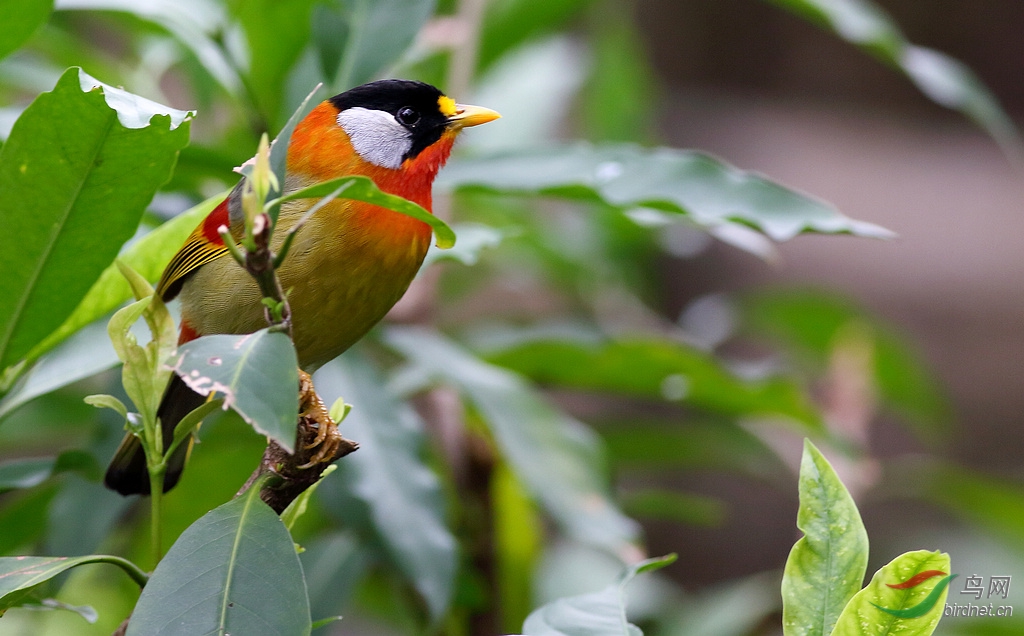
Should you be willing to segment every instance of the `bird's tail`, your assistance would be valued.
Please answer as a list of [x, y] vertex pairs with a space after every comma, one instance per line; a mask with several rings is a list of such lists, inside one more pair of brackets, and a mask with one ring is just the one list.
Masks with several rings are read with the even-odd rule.
[[[124, 438], [109, 465], [104, 480], [107, 487], [125, 496], [135, 494], [150, 495], [150, 482], [143, 449], [139, 440], [135, 435], [129, 433]], [[173, 440], [174, 430], [178, 423], [189, 413], [203, 404], [206, 398], [190, 389], [177, 375], [172, 375], [157, 412], [161, 427], [164, 448], [168, 447]], [[167, 492], [176, 485], [183, 471], [193, 443], [191, 438], [186, 442], [181, 444], [169, 458], [162, 491]]]

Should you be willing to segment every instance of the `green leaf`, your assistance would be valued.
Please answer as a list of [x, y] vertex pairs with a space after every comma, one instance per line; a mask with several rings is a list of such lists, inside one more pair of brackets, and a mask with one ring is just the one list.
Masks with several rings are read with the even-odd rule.
[[710, 355], [668, 340], [635, 339], [594, 343], [559, 340], [532, 340], [489, 355], [488, 360], [527, 376], [539, 383], [586, 390], [607, 391], [673, 402], [677, 401], [728, 416], [747, 416], [782, 415], [793, 419], [814, 430], [821, 430], [822, 424], [819, 415], [798, 386], [789, 380], [778, 378], [755, 381], [742, 380], [725, 369]]
[[47, 22], [53, 9], [54, 0], [4, 0], [0, 6], [0, 12], [4, 17], [4, 27], [0, 31], [0, 59], [16, 50]]
[[[195, 228], [228, 194], [224, 193], [210, 198], [185, 211], [129, 244], [116, 259], [141, 274], [147, 281], [155, 284], [172, 258]], [[34, 359], [46, 352], [80, 329], [112, 311], [132, 296], [131, 288], [116, 265], [112, 263], [104, 270], [85, 296], [64, 323], [31, 351], [28, 357]]]
[[803, 290], [778, 290], [746, 296], [741, 303], [743, 320], [746, 324], [746, 331], [765, 335], [782, 342], [809, 360], [818, 372], [825, 368], [837, 345], [852, 326], [869, 338], [873, 353], [874, 382], [884, 403], [906, 418], [924, 438], [933, 438], [949, 426], [952, 410], [943, 388], [920, 352], [916, 350], [907, 337], [847, 299], [825, 291]]
[[232, 95], [238, 95], [242, 84], [236, 71], [236, 62], [228, 59], [222, 41], [223, 36], [231, 27], [220, 4], [206, 0], [60, 0], [60, 10], [118, 11], [128, 13], [164, 28], [193, 53], [204, 69]]
[[52, 482], [41, 487], [12, 493], [6, 496], [3, 505], [0, 509], [0, 554], [9, 555], [23, 552], [26, 548], [38, 546], [48, 528], [48, 513], [57, 492], [57, 485]]
[[541, 194], [602, 203], [624, 210], [645, 207], [680, 214], [700, 226], [713, 228], [732, 221], [756, 228], [775, 240], [787, 240], [802, 232], [845, 233], [871, 237], [892, 237], [892, 233], [876, 225], [847, 218], [830, 205], [775, 183], [755, 173], [745, 172], [703, 153], [663, 148], [650, 150], [627, 144], [592, 145], [580, 143], [569, 145], [501, 153], [453, 162], [438, 175], [437, 186], [442, 189], [461, 189], [498, 193]]
[[432, 618], [436, 620], [442, 616], [451, 602], [458, 561], [456, 541], [445, 522], [446, 508], [438, 478], [424, 463], [422, 457], [426, 441], [422, 422], [411, 408], [383, 388], [384, 380], [368, 359], [355, 349], [319, 370], [314, 381], [322, 394], [342, 395], [356, 405], [344, 420], [345, 435], [360, 442], [360, 450], [338, 463], [340, 476], [323, 486], [336, 492], [340, 490], [367, 509], [375, 533], [380, 536], [391, 558], [426, 601]]
[[[320, 101], [313, 98], [322, 92], [322, 85], [317, 85], [302, 101], [286, 122], [271, 145], [269, 161], [272, 170], [280, 187], [285, 187], [287, 180], [287, 154], [293, 132], [298, 123], [304, 119]], [[283, 200], [279, 198], [267, 205], [268, 213], [273, 223], [276, 223]], [[246, 161], [242, 168], [242, 173], [248, 176], [253, 164]]]
[[943, 106], [960, 112], [982, 128], [1002, 146], [1007, 155], [1018, 160], [1024, 157], [1024, 147], [1012, 120], [1003, 110], [995, 97], [969, 68], [957, 60], [935, 50], [910, 44], [896, 24], [879, 5], [869, 0], [767, 0], [770, 2], [831, 30], [839, 36], [860, 47], [904, 73], [929, 99]]
[[0, 215], [6, 225], [0, 245], [0, 299], [0, 369], [17, 362], [67, 318], [137, 226], [142, 213], [157, 188], [169, 178], [178, 152], [188, 141], [187, 113], [175, 111], [98, 83], [75, 67], [65, 72], [52, 92], [40, 95], [19, 118], [0, 152]]
[[56, 464], [56, 458], [52, 457], [45, 458], [11, 460], [0, 463], [0, 492], [9, 490], [29, 488], [42, 483], [52, 475]]
[[386, 331], [385, 342], [412, 361], [414, 371], [428, 379], [451, 383], [467, 396], [491, 431], [503, 456], [528, 490], [560, 524], [567, 533], [583, 542], [609, 549], [623, 557], [634, 552], [632, 544], [639, 532], [635, 523], [620, 512], [609, 496], [601, 445], [590, 429], [550, 406], [520, 376], [482, 361], [436, 332], [411, 328], [397, 328]]
[[157, 567], [139, 599], [128, 626], [127, 636], [157, 636], [209, 634], [257, 634], [289, 636], [310, 634], [311, 624], [305, 578], [290, 535], [277, 515], [259, 499], [259, 487], [254, 486], [242, 495], [204, 515], [180, 536]]
[[306, 550], [300, 555], [310, 593], [310, 602], [313, 616], [335, 615], [347, 607], [359, 584], [365, 577], [369, 568], [375, 561], [374, 547], [355, 539], [351, 529], [341, 532], [336, 530], [322, 533], [305, 544]]
[[224, 409], [231, 408], [260, 433], [273, 439], [290, 453], [294, 452], [298, 406], [298, 375], [297, 358], [293, 344], [286, 334], [263, 329], [252, 334], [244, 335], [217, 335], [201, 337], [179, 347], [174, 370], [192, 390], [205, 396], [214, 391], [224, 397]]
[[311, 13], [315, 0], [283, 2], [276, 0], [231, 0], [226, 4], [244, 30], [248, 47], [248, 85], [256, 106], [268, 124], [276, 123], [282, 106], [281, 101], [285, 92], [285, 78], [297, 61], [310, 36]]
[[337, 93], [379, 77], [393, 65], [413, 42], [417, 33], [434, 12], [435, 0], [343, 0], [330, 8], [325, 7], [316, 12], [313, 33], [324, 71]]
[[541, 3], [534, 0], [504, 0], [500, 2], [489, 2], [482, 27], [482, 32], [479, 39], [479, 67], [484, 70], [512, 49], [529, 40], [554, 31], [566, 24], [593, 0], [547, 0]]
[[796, 525], [805, 535], [793, 546], [786, 564], [782, 584], [784, 635], [789, 636], [829, 636], [846, 604], [860, 589], [866, 572], [868, 556], [868, 538], [854, 501], [826, 459], [809, 440], [805, 440], [799, 480], [800, 505]]
[[943, 614], [950, 575], [931, 577], [907, 589], [896, 589], [889, 586], [910, 582], [913, 577], [924, 572], [935, 571], [950, 573], [950, 559], [948, 554], [921, 550], [901, 555], [875, 573], [870, 583], [853, 597], [842, 612], [837, 621], [831, 636], [928, 636], [932, 634]]
[[152, 295], [127, 306], [115, 313], [108, 324], [108, 334], [116, 352], [122, 363], [122, 384], [125, 391], [145, 421], [155, 421], [157, 407], [170, 374], [161, 369], [158, 375], [154, 362], [163, 362], [152, 360], [144, 347], [138, 344], [135, 335], [130, 330], [155, 299]]
[[442, 249], [451, 248], [455, 243], [455, 234], [445, 222], [417, 204], [404, 198], [381, 191], [369, 177], [361, 176], [345, 176], [296, 190], [268, 203], [274, 205], [298, 199], [327, 197], [333, 195], [337, 198], [355, 200], [373, 204], [405, 215], [421, 221], [431, 226], [435, 234], [437, 246]]
[[119, 361], [107, 335], [106, 325], [101, 322], [96, 322], [75, 334], [65, 343], [38, 361], [25, 375], [22, 379], [0, 402], [0, 419], [13, 412], [19, 407], [35, 398], [96, 374], [117, 364]]
[[339, 615], [337, 616], [331, 616], [320, 619], [312, 623], [312, 629], [315, 630], [328, 625], [335, 622], [342, 620], [344, 618]]
[[84, 401], [88, 404], [97, 408], [107, 408], [115, 411], [124, 419], [128, 419], [128, 410], [124, 403], [114, 396], [106, 394], [95, 394], [84, 397]]
[[80, 565], [94, 563], [109, 563], [120, 567], [141, 585], [145, 585], [146, 575], [133, 564], [119, 557], [100, 555], [91, 555], [79, 557], [36, 557], [30, 556], [8, 557], [0, 557], [0, 615], [9, 608], [12, 600], [22, 598], [19, 593], [46, 581], [71, 568]]
[[304, 515], [307, 510], [309, 502], [319, 486], [326, 477], [337, 469], [337, 464], [332, 464], [320, 474], [319, 479], [292, 501], [280, 515], [281, 520], [289, 531], [292, 531], [296, 522]]
[[674, 562], [677, 556], [672, 554], [667, 556], [643, 561], [628, 568], [619, 578], [617, 582], [599, 592], [561, 599], [539, 608], [530, 614], [523, 626], [523, 636], [642, 636], [641, 630], [626, 619], [626, 586], [638, 574], [662, 568]]

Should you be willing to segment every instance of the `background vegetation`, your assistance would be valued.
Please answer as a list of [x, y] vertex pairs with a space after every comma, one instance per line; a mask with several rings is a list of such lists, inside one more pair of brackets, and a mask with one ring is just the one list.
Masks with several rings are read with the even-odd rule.
[[[105, 323], [130, 292], [110, 265], [117, 253], [152, 281], [202, 214], [201, 201], [228, 188], [262, 132], [275, 134], [316, 81], [331, 94], [380, 76], [414, 77], [435, 83], [457, 99], [497, 108], [505, 118], [468, 134], [438, 182], [437, 213], [451, 222], [460, 240], [453, 250], [437, 251], [386, 327], [317, 375], [320, 392], [356, 405], [342, 429], [363, 446], [326, 478], [294, 528], [314, 619], [344, 614], [322, 633], [520, 633], [529, 611], [552, 600], [605, 588], [625, 566], [673, 550], [678, 562], [632, 583], [631, 619], [651, 634], [779, 634], [783, 556], [765, 556], [756, 526], [714, 546], [747, 565], [698, 588], [686, 575], [689, 562], [707, 559], [680, 540], [684, 528], [720, 528], [734, 512], [722, 498], [679, 486], [688, 475], [717, 475], [790, 494], [794, 519], [800, 439], [812, 436], [836, 465], [856, 499], [902, 501], [964, 521], [965, 543], [906, 546], [951, 551], [953, 572], [959, 572], [957, 546], [984, 575], [1021, 542], [1024, 500], [1018, 486], [949, 463], [941, 452], [954, 421], [944, 392], [905, 336], [844, 297], [816, 292], [768, 289], [701, 299], [677, 316], [666, 312], [664, 259], [688, 254], [699, 265], [706, 236], [769, 260], [776, 242], [807, 232], [888, 236], [883, 228], [846, 217], [829, 205], [700, 153], [659, 148], [654, 121], [660, 90], [626, 1], [569, 0], [273, 2], [69, 0], [9, 2], [15, 20], [0, 38], [0, 120], [4, 142], [0, 158], [1, 296], [9, 301], [0, 332], [4, 400], [0, 401], [0, 547], [4, 555], [120, 554], [151, 569], [146, 508], [104, 490], [97, 476], [122, 435], [123, 419], [81, 401], [88, 394], [124, 395]], [[940, 53], [910, 44], [886, 14], [869, 3], [779, 0], [766, 3], [793, 12], [888, 65], [935, 102], [960, 112], [990, 134], [1013, 161], [1021, 150], [1011, 121], [968, 69]], [[90, 566], [58, 577], [37, 592], [44, 605], [11, 609], [0, 622], [2, 634], [110, 634], [136, 604], [138, 585], [113, 568]], [[231, 413], [209, 418], [182, 484], [166, 497], [164, 528], [168, 544], [204, 514], [229, 500], [257, 463], [266, 441]], [[895, 415], [915, 441], [913, 456], [880, 455], [871, 443], [871, 422], [881, 413]], [[938, 633], [1018, 633], [1019, 620], [944, 621]], [[104, 94], [82, 91], [86, 80], [72, 66], [109, 85]], [[113, 106], [110, 86], [124, 87], [127, 105]], [[660, 540], [649, 550], [644, 531], [654, 528]], [[94, 162], [96, 148], [120, 162]], [[64, 221], [58, 242], [51, 231], [56, 218]], [[897, 555], [871, 553], [878, 566]], [[134, 101], [135, 94], [171, 108]]]

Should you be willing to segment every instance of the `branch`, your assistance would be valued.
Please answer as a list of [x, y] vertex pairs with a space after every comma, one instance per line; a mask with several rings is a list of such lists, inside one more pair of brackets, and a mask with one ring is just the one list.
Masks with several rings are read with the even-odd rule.
[[[342, 437], [307, 375], [300, 371], [301, 385], [296, 387], [303, 395], [302, 412], [298, 415], [295, 453], [289, 454], [275, 441], [269, 441], [260, 465], [237, 494], [247, 491], [257, 480], [266, 475], [272, 476], [261, 482], [260, 498], [279, 514], [299, 495], [318, 481], [328, 466], [359, 447], [356, 443]], [[276, 271], [287, 252], [288, 240], [278, 256], [270, 248], [273, 224], [265, 209], [267, 196], [272, 188], [277, 189], [278, 185], [269, 168], [269, 146], [264, 135], [255, 163], [242, 197], [243, 210], [246, 218], [245, 235], [238, 247], [225, 226], [219, 232], [236, 260], [255, 280], [260, 290], [268, 324], [292, 337], [292, 327], [290, 307]]]

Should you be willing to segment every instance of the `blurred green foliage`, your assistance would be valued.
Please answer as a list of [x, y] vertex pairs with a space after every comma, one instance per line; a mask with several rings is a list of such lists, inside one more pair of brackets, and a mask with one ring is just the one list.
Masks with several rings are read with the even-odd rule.
[[[340, 613], [375, 633], [601, 633], [597, 618], [624, 620], [623, 585], [634, 573], [668, 563], [643, 561], [645, 522], [713, 528], [731, 515], [727, 503], [677, 484], [680, 475], [719, 473], [796, 490], [791, 443], [809, 435], [856, 470], [877, 460], [868, 444], [840, 424], [822, 394], [837, 383], [856, 381], [878, 393], [865, 412], [895, 413], [930, 450], [947, 439], [952, 415], [941, 388], [905, 336], [845, 299], [814, 291], [759, 290], [728, 302], [732, 318], [709, 343], [661, 311], [657, 280], [663, 235], [679, 225], [714, 236], [757, 237], [730, 242], [762, 255], [766, 237], [783, 241], [803, 231], [885, 236], [887, 231], [700, 152], [653, 148], [659, 90], [625, 0], [372, 1], [66, 0], [12, 0], [0, 47], [0, 206], [8, 230], [0, 238], [0, 449], [0, 555], [121, 554], [151, 569], [145, 508], [101, 488], [98, 474], [122, 434], [123, 419], [82, 405], [82, 396], [105, 392], [129, 402], [110, 369], [117, 361], [103, 325], [130, 293], [111, 265], [116, 254], [152, 282], [202, 215], [220, 200], [263, 132], [275, 134], [318, 81], [330, 95], [379, 76], [405, 76], [438, 83], [460, 100], [478, 101], [506, 114], [502, 122], [471, 132], [438, 182], [438, 208], [452, 218], [458, 241], [453, 251], [434, 251], [418, 285], [417, 325], [382, 329], [316, 377], [327, 401], [342, 396], [355, 406], [342, 431], [365, 446], [326, 478], [293, 528], [312, 614], [284, 617], [295, 630]], [[1014, 153], [1017, 135], [991, 96], [961, 64], [909, 42], [871, 2], [775, 1], [900, 69], [936, 102], [963, 111]], [[780, 619], [778, 572], [763, 573], [692, 593], [672, 581], [670, 568], [631, 583], [630, 620], [656, 635], [758, 634]], [[209, 417], [181, 484], [164, 498], [163, 534], [193, 540], [246, 501], [228, 502], [258, 462], [265, 441], [233, 414]], [[911, 477], [890, 457], [873, 492], [933, 503], [1017, 548], [1024, 497], [1019, 488], [951, 466], [934, 457]], [[56, 577], [32, 589], [32, 598], [94, 607], [94, 625], [75, 612], [12, 608], [0, 622], [0, 634], [110, 634], [134, 607], [138, 589], [112, 568], [90, 567]], [[721, 344], [769, 342], [771, 365], [743, 364]], [[50, 137], [68, 139], [111, 161], [61, 163]], [[77, 66], [105, 83], [103, 91], [82, 92]], [[275, 519], [254, 519], [254, 536], [273, 536]], [[322, 624], [317, 633], [348, 633], [347, 620]], [[234, 554], [231, 563], [258, 569], [259, 556]], [[1020, 633], [990, 623], [962, 633]], [[77, 175], [81, 191], [53, 187], [58, 180]], [[56, 161], [30, 180], [21, 166]], [[187, 575], [173, 549], [163, 568]], [[566, 625], [581, 606], [595, 622]], [[751, 527], [748, 550], [758, 550], [758, 530]], [[106, 147], [121, 139], [132, 153]]]

